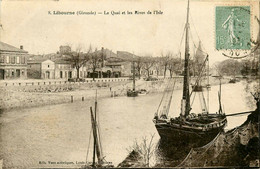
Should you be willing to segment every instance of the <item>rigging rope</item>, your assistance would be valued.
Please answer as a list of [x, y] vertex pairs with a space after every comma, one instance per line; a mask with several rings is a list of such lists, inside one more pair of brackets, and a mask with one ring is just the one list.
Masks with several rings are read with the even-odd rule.
[[191, 105], [192, 106], [196, 96], [196, 92], [195, 92]]
[[205, 107], [205, 111], [208, 112], [205, 99], [203, 92], [201, 92], [203, 100], [204, 105]]
[[166, 88], [164, 90], [163, 96], [158, 107], [157, 111], [155, 115], [158, 115], [156, 116], [161, 117], [161, 115], [165, 115], [168, 116], [168, 111], [170, 107], [170, 103], [172, 98], [171, 98], [174, 88], [176, 80], [174, 79], [170, 79], [167, 84]]
[[160, 102], [157, 110], [155, 116], [157, 115], [159, 117], [160, 114], [158, 112], [162, 102], [164, 99], [166, 92], [167, 89], [170, 82], [169, 80], [168, 83], [164, 91], [163, 96]]
[[179, 48], [179, 52], [177, 53], [182, 53], [180, 52], [181, 50], [181, 46], [183, 41], [186, 28], [186, 24], [185, 23], [184, 29], [182, 35], [180, 44]]
[[201, 110], [203, 110], [202, 98], [200, 97], [202, 97], [201, 94], [202, 93], [199, 94], [200, 106]]
[[[192, 23], [195, 30], [197, 36], [200, 42], [201, 42], [201, 40], [199, 36], [195, 26], [191, 15], [190, 14], [191, 22]], [[194, 44], [197, 49], [207, 55], [209, 54], [206, 52], [206, 50], [202, 44], [201, 46], [205, 51], [205, 52], [202, 50], [198, 49], [198, 46], [197, 48], [193, 40], [193, 39], [193, 37], [192, 40]], [[193, 36], [192, 35], [190, 31], [191, 37]]]
[[175, 79], [174, 82], [171, 93], [170, 99], [168, 103], [168, 106], [166, 112], [167, 113], [166, 116], [168, 116], [169, 111], [171, 103], [172, 97], [172, 96], [174, 89], [176, 81]]
[[[206, 55], [209, 55], [207, 54], [209, 53], [205, 52], [197, 47], [195, 43], [192, 35], [190, 31], [190, 36], [192, 40], [193, 46], [194, 44], [194, 48], [195, 48], [199, 51], [200, 51]], [[202, 48], [202, 45], [201, 46]], [[194, 53], [194, 55], [195, 55], [195, 54]]]
[[[205, 66], [207, 64], [205, 64], [208, 59], [208, 54], [206, 58], [204, 61], [203, 65], [201, 67], [201, 72], [200, 70], [199, 75], [196, 81], [195, 82], [195, 86], [198, 85], [198, 81], [199, 81], [202, 75], [203, 70], [204, 72]], [[193, 88], [190, 94], [190, 96], [191, 96], [194, 90]]]

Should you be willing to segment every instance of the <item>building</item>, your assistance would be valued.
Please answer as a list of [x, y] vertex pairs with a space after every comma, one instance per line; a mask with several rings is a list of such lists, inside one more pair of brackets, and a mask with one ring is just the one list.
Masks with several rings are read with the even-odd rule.
[[106, 66], [112, 68], [111, 77], [127, 77], [132, 76], [132, 62], [118, 57], [111, 57], [107, 59], [107, 61]]
[[28, 67], [28, 78], [43, 79], [54, 79], [55, 77], [55, 63], [52, 61], [48, 59], [44, 58], [38, 58], [33, 60], [29, 60], [27, 61]]
[[55, 66], [55, 79], [68, 79], [73, 78], [75, 74], [75, 70], [72, 67], [71, 63], [70, 63], [62, 58], [58, 58], [54, 60]]
[[24, 50], [23, 51], [23, 46], [20, 46], [20, 48], [17, 48], [8, 44], [1, 42], [0, 43], [0, 80], [9, 79], [26, 79], [27, 77], [27, 64], [28, 52]]
[[70, 53], [71, 51], [71, 47], [69, 46], [60, 46], [60, 52], [59, 52], [61, 55]]

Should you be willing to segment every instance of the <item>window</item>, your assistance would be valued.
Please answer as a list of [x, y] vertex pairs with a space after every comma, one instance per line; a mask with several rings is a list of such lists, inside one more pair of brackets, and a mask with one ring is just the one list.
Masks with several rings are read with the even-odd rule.
[[20, 57], [18, 55], [17, 58], [16, 63], [19, 64], [20, 62]]
[[50, 66], [51, 65], [48, 65], [48, 69]]
[[25, 56], [22, 56], [21, 59], [21, 63], [24, 64], [25, 62]]
[[6, 68], [5, 73], [6, 77], [9, 77], [9, 70], [7, 69]]
[[15, 56], [12, 56], [11, 59], [11, 63], [14, 64], [15, 64]]
[[9, 56], [6, 56], [6, 63], [9, 63]]
[[2, 54], [0, 58], [0, 63], [4, 63], [4, 56]]

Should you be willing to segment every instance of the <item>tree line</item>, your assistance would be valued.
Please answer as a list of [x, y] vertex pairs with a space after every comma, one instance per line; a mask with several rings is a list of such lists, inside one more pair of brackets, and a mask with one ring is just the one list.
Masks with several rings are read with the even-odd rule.
[[[166, 71], [168, 70], [170, 74], [170, 77], [172, 77], [173, 73], [180, 74], [182, 71], [182, 66], [183, 60], [175, 56], [170, 52], [169, 52], [165, 55], [164, 56], [162, 53], [160, 57], [153, 57], [148, 55], [146, 56], [138, 56], [131, 58], [134, 63], [140, 80], [141, 76], [141, 71], [144, 70], [149, 78], [150, 74], [150, 69], [155, 69], [157, 73], [157, 77], [158, 76], [160, 71], [163, 70], [164, 79], [166, 76]], [[91, 44], [86, 52], [83, 52], [81, 46], [77, 46], [75, 51], [73, 51], [66, 53], [66, 57], [65, 60], [72, 64], [73, 68], [75, 68], [77, 73], [76, 79], [80, 79], [80, 74], [79, 76], [80, 68], [82, 67], [87, 63], [89, 64], [92, 71], [92, 72], [96, 72], [97, 68], [103, 67], [104, 66], [104, 62], [106, 59], [106, 53], [104, 53], [102, 49], [98, 51], [96, 47], [94, 51], [91, 46]], [[93, 79], [94, 81], [94, 76]]]
[[[103, 52], [99, 52], [96, 47], [94, 51], [93, 50], [91, 44], [86, 52], [83, 52], [82, 49], [83, 48], [79, 45], [78, 44], [75, 51], [73, 51], [66, 53], [66, 56], [65, 61], [66, 61], [72, 64], [72, 67], [76, 69], [77, 74], [76, 79], [79, 80], [80, 78], [79, 71], [80, 73], [80, 68], [84, 66], [87, 62], [89, 64], [91, 69], [92, 69], [92, 72], [96, 72], [96, 69], [102, 66], [104, 62], [105, 56]], [[93, 75], [93, 81], [95, 77]]]
[[258, 76], [259, 72], [258, 73], [259, 65], [259, 60], [257, 59], [251, 58], [247, 58], [240, 61], [232, 59], [228, 59], [223, 61], [216, 64], [215, 63], [215, 68], [220, 76], [231, 76], [233, 77], [241, 75], [244, 76]]

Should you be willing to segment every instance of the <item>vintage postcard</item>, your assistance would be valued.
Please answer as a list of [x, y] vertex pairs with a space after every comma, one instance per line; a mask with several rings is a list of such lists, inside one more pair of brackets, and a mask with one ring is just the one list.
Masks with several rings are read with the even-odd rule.
[[0, 169], [23, 168], [169, 168], [234, 168], [238, 167], [249, 168], [260, 168], [259, 159], [260, 76], [260, 13], [260, 0], [102, 0], [98, 1], [68, 0], [0, 0]]

